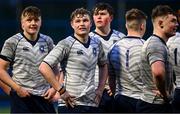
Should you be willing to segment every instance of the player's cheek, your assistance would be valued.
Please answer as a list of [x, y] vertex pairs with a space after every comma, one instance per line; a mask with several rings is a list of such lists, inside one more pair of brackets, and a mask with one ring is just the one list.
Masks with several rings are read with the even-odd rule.
[[107, 25], [109, 23], [109, 19], [108, 18], [104, 20], [104, 24]]

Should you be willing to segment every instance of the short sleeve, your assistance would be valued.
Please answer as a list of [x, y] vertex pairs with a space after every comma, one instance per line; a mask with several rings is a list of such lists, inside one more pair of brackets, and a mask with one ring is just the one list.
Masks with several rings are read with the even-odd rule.
[[65, 39], [63, 40], [61, 40], [52, 50], [44, 59], [43, 61], [49, 65], [52, 67], [50, 68], [52, 68], [59, 63], [65, 58], [69, 51], [68, 51], [70, 47], [67, 40]]
[[161, 61], [165, 62], [167, 58], [167, 51], [164, 45], [162, 44], [158, 44], [161, 45], [161, 46], [152, 45], [152, 44], [148, 46], [147, 49], [147, 55], [150, 65], [155, 62], [157, 61]]
[[1, 51], [1, 58], [3, 58], [3, 59], [8, 61], [11, 62], [13, 61], [15, 54], [14, 55], [17, 45], [18, 41], [14, 38], [12, 37], [8, 39], [5, 41], [5, 42]]

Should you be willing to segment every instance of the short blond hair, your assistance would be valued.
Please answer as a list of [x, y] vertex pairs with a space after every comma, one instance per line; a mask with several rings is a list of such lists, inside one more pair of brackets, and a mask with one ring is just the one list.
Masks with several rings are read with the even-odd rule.
[[41, 17], [41, 13], [40, 9], [34, 6], [30, 6], [26, 7], [22, 12], [21, 15], [21, 19], [28, 16], [30, 17], [34, 17], [37, 18]]
[[134, 8], [126, 12], [126, 16], [125, 14], [126, 19], [126, 23], [127, 27], [135, 30], [138, 30], [139, 25], [145, 21], [146, 21], [147, 17], [147, 15], [142, 11], [138, 9], [134, 9]]

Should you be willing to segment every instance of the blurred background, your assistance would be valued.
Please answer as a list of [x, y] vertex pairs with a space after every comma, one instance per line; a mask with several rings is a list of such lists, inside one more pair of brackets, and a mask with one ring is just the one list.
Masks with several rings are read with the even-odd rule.
[[[22, 10], [27, 6], [32, 5], [36, 6], [40, 8], [42, 13], [42, 26], [40, 32], [44, 34], [46, 34], [52, 37], [56, 45], [59, 41], [72, 34], [72, 30], [70, 24], [69, 19], [71, 12], [77, 8], [82, 7], [86, 8], [91, 11], [91, 10], [96, 3], [100, 2], [104, 2], [108, 3], [114, 8], [115, 12], [114, 19], [112, 23], [112, 28], [120, 31], [126, 34], [125, 23], [125, 12], [130, 9], [133, 8], [137, 8], [143, 11], [148, 15], [147, 26], [147, 30], [144, 36], [144, 39], [147, 39], [152, 33], [152, 27], [150, 15], [151, 15], [152, 8], [156, 6], [156, 5], [165, 4], [169, 5], [169, 6], [175, 10], [180, 9], [180, 0], [0, 0], [0, 49], [1, 49], [5, 40], [15, 34], [21, 31], [19, 18]], [[0, 113], [9, 113], [9, 97], [0, 89]], [[93, 25], [92, 30], [95, 29]]]

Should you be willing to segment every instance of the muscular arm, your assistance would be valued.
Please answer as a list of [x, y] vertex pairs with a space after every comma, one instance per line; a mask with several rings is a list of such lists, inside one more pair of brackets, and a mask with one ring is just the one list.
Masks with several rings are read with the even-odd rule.
[[155, 61], [157, 62], [154, 62], [151, 66], [152, 73], [154, 81], [156, 85], [156, 86], [160, 92], [164, 99], [167, 99], [168, 97], [167, 93], [165, 89], [165, 74], [166, 76], [165, 71], [165, 67], [164, 62], [160, 61]]
[[105, 84], [108, 77], [108, 71], [107, 64], [103, 64], [105, 65], [99, 67], [99, 80], [98, 89], [102, 91], [104, 90]]
[[6, 84], [1, 81], [0, 82], [0, 86], [4, 92], [8, 95], [10, 94], [10, 92], [11, 88]]
[[58, 85], [60, 85], [57, 79], [56, 78], [55, 74], [54, 74], [52, 69], [51, 68], [47, 63], [43, 62], [42, 62], [39, 67], [39, 71], [41, 72], [43, 76], [48, 82], [49, 83], [50, 83], [55, 90], [60, 90], [61, 87]]
[[[109, 62], [108, 67], [108, 73], [109, 77], [108, 75], [108, 81], [110, 89], [113, 95], [114, 93], [115, 95], [116, 81], [115, 70], [113, 68], [113, 64], [112, 66], [111, 62]], [[110, 61], [110, 60], [109, 59], [109, 61]]]
[[[74, 107], [74, 98], [76, 97], [69, 95], [69, 94], [65, 89], [64, 87], [60, 86], [59, 82], [60, 80], [58, 81], [55, 76], [55, 74], [54, 74], [52, 69], [51, 68], [47, 63], [43, 62], [42, 62], [39, 67], [40, 72], [41, 72], [44, 77], [51, 85], [51, 86], [61, 94], [61, 97], [66, 103], [68, 107], [68, 103], [71, 107]], [[63, 75], [61, 75], [60, 78], [62, 78], [61, 76]]]
[[96, 90], [96, 94], [95, 101], [98, 105], [101, 99], [102, 94], [104, 89], [108, 74], [108, 71], [107, 64], [103, 64], [105, 65], [99, 66], [99, 82], [98, 86]]
[[2, 59], [0, 59], [0, 81], [1, 79], [3, 83], [1, 83], [4, 87], [8, 87], [9, 86], [13, 88], [15, 90], [17, 90], [21, 87], [19, 85], [15, 83], [9, 75], [7, 71], [8, 68], [10, 63], [9, 62]]

